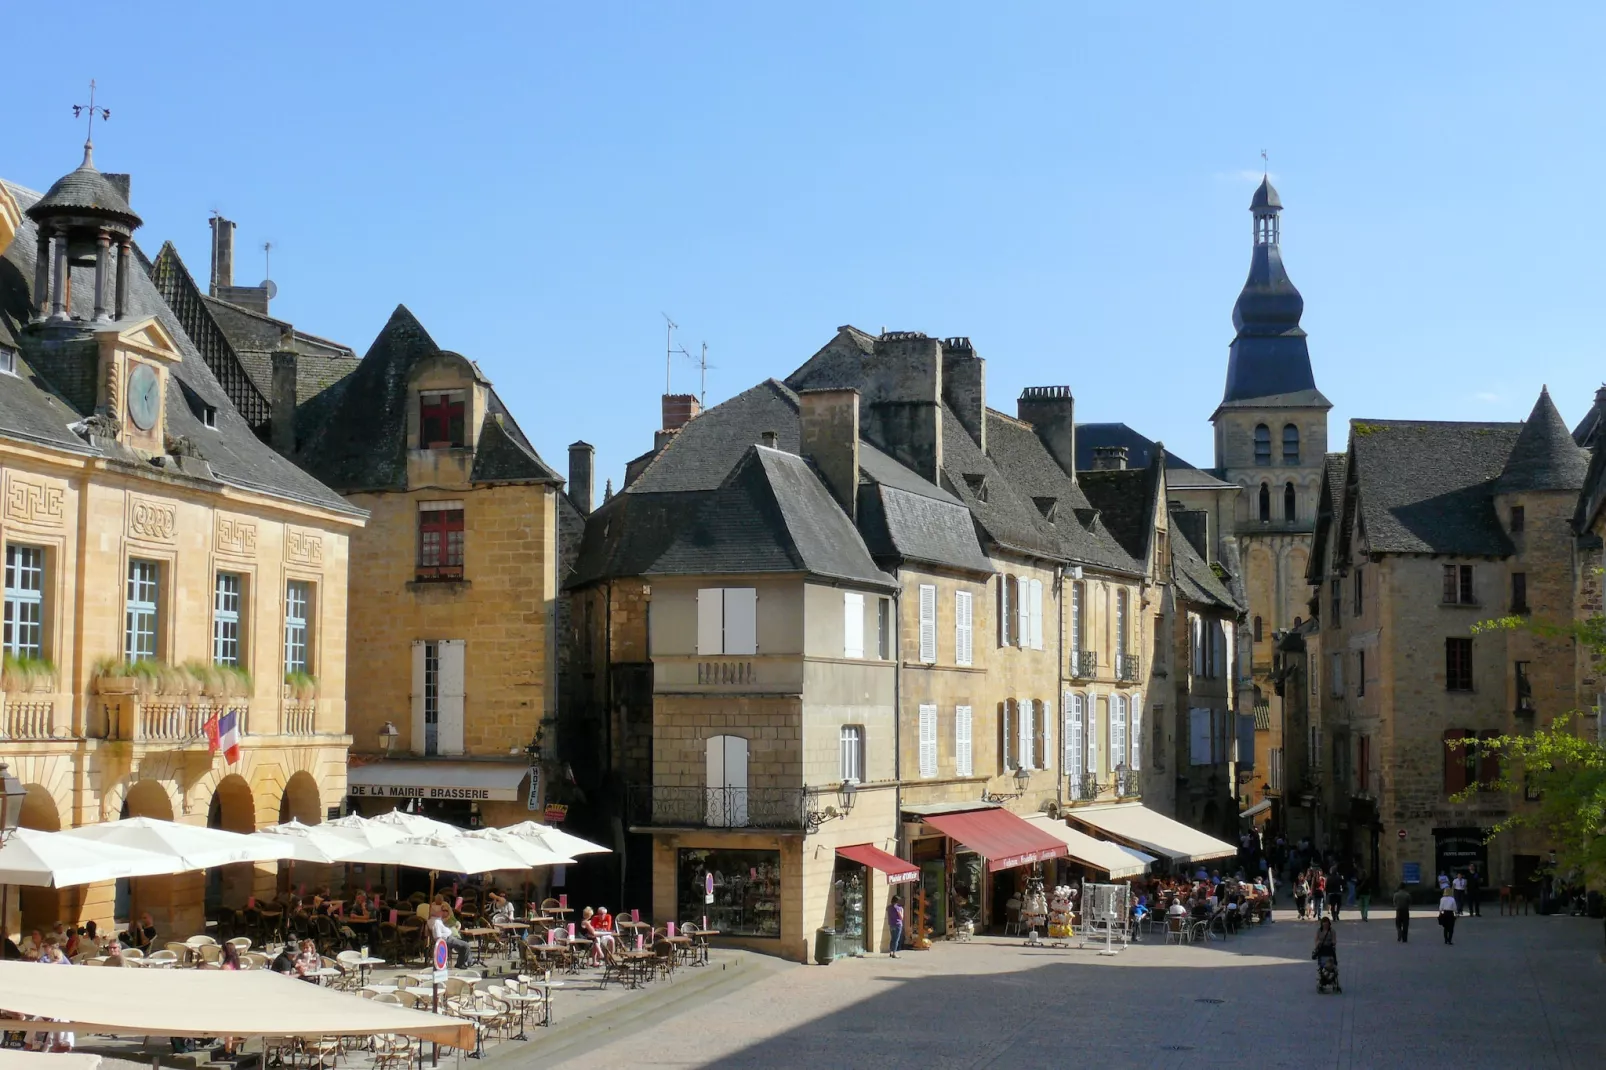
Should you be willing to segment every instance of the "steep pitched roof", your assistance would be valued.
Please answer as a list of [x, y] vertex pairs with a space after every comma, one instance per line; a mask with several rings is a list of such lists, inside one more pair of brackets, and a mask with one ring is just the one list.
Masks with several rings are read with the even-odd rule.
[[1497, 493], [1557, 490], [1577, 491], [1583, 486], [1590, 459], [1588, 452], [1577, 445], [1545, 388], [1541, 393], [1514, 446], [1496, 485]]
[[574, 569], [564, 586], [575, 589], [610, 577], [641, 576], [659, 559], [677, 537], [689, 527], [714, 491], [686, 493], [615, 494], [587, 517]]
[[756, 444], [763, 431], [777, 431], [779, 447], [795, 454], [800, 444], [799, 405], [796, 393], [779, 381], [771, 378], [694, 417], [677, 432], [624, 493], [648, 493], [711, 490], [720, 486], [750, 445]]
[[[1100, 447], [1120, 446], [1127, 449], [1127, 463], [1129, 468], [1145, 468], [1151, 463], [1157, 444], [1123, 422], [1081, 423], [1076, 425], [1076, 466], [1079, 472], [1093, 469], [1095, 465], [1095, 450]], [[1213, 480], [1195, 466], [1167, 450], [1166, 466], [1169, 477], [1173, 479], [1185, 472], [1198, 472]]]
[[872, 553], [880, 560], [893, 558], [991, 574], [993, 565], [982, 551], [969, 510], [954, 495], [927, 481], [871, 445], [860, 442], [861, 480], [858, 497], [858, 527]]
[[1099, 510], [1099, 519], [1133, 560], [1147, 561], [1154, 524], [1156, 471], [1152, 467], [1093, 471], [1079, 473], [1079, 483], [1093, 507]]
[[1242, 612], [1247, 606], [1228, 586], [1212, 567], [1204, 561], [1187, 538], [1174, 537], [1169, 540], [1171, 551], [1171, 572], [1178, 596], [1196, 604], [1212, 606], [1234, 612]]
[[[344, 381], [337, 395], [319, 406], [317, 397], [298, 418], [298, 426], [306, 429], [297, 459], [326, 482], [345, 491], [405, 489], [407, 477], [408, 382], [414, 365], [443, 352], [406, 306], [398, 305], [357, 367]], [[487, 457], [477, 455], [471, 479], [476, 482], [561, 482], [561, 478], [541, 459], [492, 389], [480, 433]]]
[[1354, 500], [1346, 492], [1344, 539], [1348, 541], [1352, 522], [1362, 525], [1370, 552], [1502, 556], [1512, 553], [1511, 543], [1493, 507], [1494, 487], [1522, 430], [1522, 424], [1498, 423], [1352, 420], [1348, 474]]
[[802, 457], [776, 449], [751, 445], [740, 463], [653, 565], [645, 571], [647, 575], [680, 574], [688, 575], [795, 572], [889, 589], [897, 587], [895, 579], [878, 569], [849, 519]]
[[1327, 453], [1324, 458], [1323, 477], [1318, 496], [1316, 523], [1314, 527], [1312, 550], [1307, 563], [1306, 578], [1313, 583], [1319, 582], [1327, 573], [1327, 549], [1335, 534], [1335, 528], [1343, 514], [1343, 499], [1345, 487], [1347, 455], [1343, 453]]
[[[316, 478], [273, 451], [255, 435], [143, 268], [128, 272], [127, 322], [154, 316], [172, 338], [183, 359], [172, 366], [165, 407], [168, 434], [194, 442], [217, 480], [243, 489], [310, 504], [349, 515], [364, 516]], [[75, 410], [37, 374], [0, 383], [0, 435], [85, 453], [99, 452], [66, 426], [89, 414]], [[0, 313], [20, 335], [30, 307], [37, 233], [31, 221], [26, 223], [0, 261]], [[93, 269], [80, 267], [72, 272], [72, 294], [93, 295]], [[33, 203], [39, 195], [18, 185], [7, 186], [22, 206]], [[204, 406], [216, 410], [216, 427], [205, 427], [200, 409]], [[74, 303], [74, 310], [83, 312], [81, 295]]]
[[1606, 385], [1602, 385], [1595, 393], [1592, 406], [1572, 432], [1572, 436], [1576, 444], [1581, 447], [1592, 449], [1597, 445], [1603, 425], [1606, 425]]

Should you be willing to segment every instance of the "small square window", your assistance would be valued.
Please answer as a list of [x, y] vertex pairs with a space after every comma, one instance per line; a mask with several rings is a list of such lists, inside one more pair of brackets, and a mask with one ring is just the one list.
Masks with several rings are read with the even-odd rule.
[[16, 367], [17, 351], [9, 347], [0, 346], [0, 373], [16, 375]]
[[216, 429], [217, 425], [217, 407], [203, 404], [200, 409], [200, 418], [203, 426], [212, 429]]

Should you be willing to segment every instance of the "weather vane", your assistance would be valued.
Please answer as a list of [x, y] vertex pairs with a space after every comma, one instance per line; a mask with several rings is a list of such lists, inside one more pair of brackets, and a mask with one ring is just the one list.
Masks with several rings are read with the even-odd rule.
[[104, 121], [109, 121], [109, 109], [95, 105], [96, 82], [92, 79], [89, 84], [90, 92], [90, 102], [86, 105], [73, 105], [74, 118], [82, 117], [84, 113], [88, 113], [85, 148], [87, 161], [89, 152], [92, 148], [92, 129], [94, 118], [98, 115]]
[[1269, 175], [1269, 159], [1267, 150], [1263, 148], [1260, 152], [1263, 162], [1263, 173]]

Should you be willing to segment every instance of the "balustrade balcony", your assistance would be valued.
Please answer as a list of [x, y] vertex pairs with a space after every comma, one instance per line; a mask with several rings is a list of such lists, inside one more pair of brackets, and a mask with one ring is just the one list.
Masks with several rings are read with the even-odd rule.
[[631, 824], [642, 827], [802, 830], [805, 825], [807, 792], [800, 788], [711, 788], [692, 786], [638, 786], [629, 787], [627, 795]]

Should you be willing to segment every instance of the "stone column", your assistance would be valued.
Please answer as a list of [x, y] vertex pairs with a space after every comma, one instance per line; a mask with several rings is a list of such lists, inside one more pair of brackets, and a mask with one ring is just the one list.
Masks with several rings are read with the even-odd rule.
[[131, 256], [131, 241], [125, 238], [119, 243], [115, 292], [115, 317], [119, 320], [123, 319], [127, 312], [129, 267]]
[[67, 295], [69, 282], [68, 275], [69, 270], [68, 259], [68, 240], [65, 233], [58, 233], [55, 243], [54, 268], [54, 287], [52, 291], [51, 319], [64, 320], [68, 318]]
[[104, 230], [98, 233], [95, 268], [93, 320], [98, 321], [104, 320], [106, 315], [106, 289], [110, 264], [110, 235]]
[[42, 223], [38, 228], [34, 288], [35, 322], [42, 320], [47, 316], [50, 302], [50, 282], [51, 248], [50, 228]]

